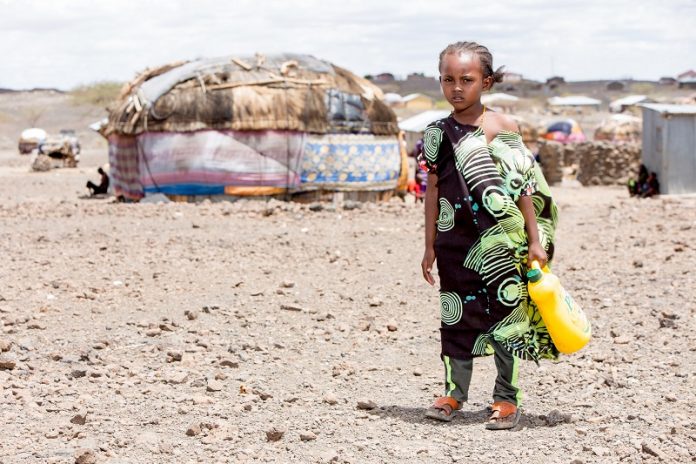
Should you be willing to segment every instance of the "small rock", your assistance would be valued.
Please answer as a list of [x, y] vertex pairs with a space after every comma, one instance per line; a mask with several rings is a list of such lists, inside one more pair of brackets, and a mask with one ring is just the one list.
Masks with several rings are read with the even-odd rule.
[[237, 368], [239, 367], [239, 362], [229, 359], [224, 359], [220, 361], [220, 365], [224, 367]]
[[15, 368], [16, 366], [16, 361], [14, 357], [6, 354], [0, 354], [0, 370], [11, 370]]
[[186, 310], [184, 313], [188, 320], [194, 320], [198, 318], [198, 312], [194, 310]]
[[307, 442], [308, 441], [313, 441], [317, 439], [317, 435], [310, 431], [306, 431], [308, 432], [301, 433], [300, 436], [301, 441]]
[[92, 450], [86, 449], [79, 449], [75, 454], [75, 464], [96, 464], [97, 458], [95, 454]]
[[88, 412], [85, 410], [81, 410], [75, 415], [71, 418], [70, 422], [74, 424], [81, 425], [85, 425]]
[[564, 414], [557, 410], [552, 410], [545, 418], [546, 424], [549, 426], [554, 426], [565, 423], [572, 423], [572, 414]]
[[377, 307], [382, 306], [383, 302], [381, 299], [375, 297], [375, 298], [370, 299], [368, 303], [370, 307]]
[[397, 326], [393, 324], [388, 324], [387, 326], [387, 330], [390, 332], [394, 332], [398, 330]]
[[330, 405], [334, 405], [338, 403], [338, 398], [332, 393], [327, 393], [323, 398], [323, 402], [328, 404]]
[[281, 283], [281, 287], [284, 288], [291, 288], [295, 287], [295, 282], [286, 280]]
[[198, 405], [213, 404], [214, 402], [213, 398], [210, 397], [205, 395], [197, 395], [192, 398], [192, 400], [194, 405]]
[[166, 361], [169, 363], [181, 361], [182, 359], [182, 353], [178, 351], [168, 351], [167, 353], [167, 357]]
[[175, 372], [171, 372], [167, 374], [165, 378], [165, 382], [169, 384], [183, 384], [187, 380], [189, 375], [188, 372], [182, 371], [177, 371]]
[[651, 455], [655, 457], [662, 458], [662, 452], [654, 445], [646, 442], [642, 442], [641, 448], [642, 452]]
[[267, 441], [272, 442], [276, 442], [280, 440], [283, 436], [285, 434], [285, 430], [274, 427], [267, 431], [266, 430], [266, 435]]
[[191, 424], [190, 424], [186, 431], [186, 435], [189, 436], [196, 436], [200, 434], [201, 432], [201, 428], [200, 423], [196, 422], [195, 422]]
[[614, 344], [617, 344], [622, 345], [631, 343], [633, 341], [633, 337], [629, 336], [620, 336], [613, 339]]
[[75, 379], [85, 377], [86, 375], [86, 370], [82, 369], [75, 369], [71, 371], [70, 376]]
[[606, 456], [610, 454], [610, 450], [608, 448], [599, 446], [593, 446], [595, 447], [591, 447], [591, 451], [597, 456]]
[[215, 392], [223, 390], [224, 386], [222, 383], [214, 379], [208, 379], [206, 388], [208, 392]]
[[372, 410], [378, 407], [376, 403], [370, 400], [366, 400], [368, 401], [358, 401], [357, 404], [357, 409], [364, 410]]
[[6, 352], [10, 350], [12, 345], [12, 342], [5, 340], [0, 339], [0, 352]]
[[280, 309], [289, 311], [293, 311], [300, 312], [304, 311], [304, 308], [300, 306], [296, 305], [281, 304]]
[[145, 333], [146, 336], [150, 337], [154, 337], [160, 335], [162, 331], [158, 328], [151, 328], [153, 329], [148, 329]]
[[416, 376], [422, 376], [422, 371], [420, 369], [416, 369], [413, 371], [413, 375]]

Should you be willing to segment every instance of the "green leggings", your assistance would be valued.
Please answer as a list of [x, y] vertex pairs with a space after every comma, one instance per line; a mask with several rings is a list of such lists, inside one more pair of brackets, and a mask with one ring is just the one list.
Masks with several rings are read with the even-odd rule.
[[[497, 376], [493, 393], [494, 402], [503, 401], [509, 402], [517, 406], [521, 405], [521, 391], [518, 387], [518, 377], [519, 359], [513, 355], [497, 342], [492, 340], [491, 344], [494, 350], [494, 357], [497, 370]], [[461, 360], [442, 355], [445, 367], [445, 396], [452, 397], [462, 404], [468, 400], [468, 392], [472, 376], [473, 366], [473, 359]]]

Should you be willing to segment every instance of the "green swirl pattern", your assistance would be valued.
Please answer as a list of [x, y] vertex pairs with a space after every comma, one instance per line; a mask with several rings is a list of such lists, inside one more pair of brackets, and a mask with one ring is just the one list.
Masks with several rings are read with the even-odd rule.
[[424, 131], [423, 142], [423, 153], [426, 159], [431, 163], [436, 163], [438, 155], [439, 148], [443, 138], [443, 130], [437, 127], [429, 127]]
[[441, 292], [440, 296], [441, 318], [442, 322], [448, 325], [452, 325], [458, 323], [462, 317], [463, 304], [461, 298], [455, 292]]
[[443, 197], [439, 199], [440, 208], [439, 215], [437, 222], [437, 227], [438, 231], [443, 232], [449, 231], [454, 228], [454, 215], [455, 211], [452, 205], [448, 201], [448, 200]]

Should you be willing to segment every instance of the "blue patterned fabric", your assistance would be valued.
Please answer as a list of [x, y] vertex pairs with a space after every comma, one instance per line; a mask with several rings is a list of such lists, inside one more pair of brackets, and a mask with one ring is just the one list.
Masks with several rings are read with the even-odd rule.
[[373, 189], [395, 188], [399, 177], [401, 161], [398, 139], [396, 137], [352, 134], [331, 134], [329, 135], [311, 137], [307, 140], [301, 163], [301, 188], [306, 189], [326, 187], [349, 189]]

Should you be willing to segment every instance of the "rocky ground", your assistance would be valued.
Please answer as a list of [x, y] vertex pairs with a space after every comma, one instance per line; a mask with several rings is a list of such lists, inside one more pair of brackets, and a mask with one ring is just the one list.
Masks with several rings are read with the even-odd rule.
[[0, 423], [0, 463], [47, 463], [330, 462], [349, 463], [436, 462], [625, 463], [696, 461], [696, 418], [693, 414], [696, 346], [696, 277], [696, 197], [628, 198], [622, 188], [555, 187], [561, 214], [555, 271], [593, 320], [594, 337], [587, 349], [556, 362], [524, 363], [520, 377], [525, 394], [522, 422], [513, 432], [488, 432], [483, 427], [495, 373], [492, 358], [477, 360], [469, 402], [451, 424], [434, 423], [422, 417], [425, 409], [442, 390], [443, 371], [439, 359], [439, 313], [437, 292], [421, 279], [422, 206], [409, 203], [316, 206], [257, 201], [190, 204], [116, 204], [110, 199], [83, 199], [86, 179], [97, 180], [96, 166], [106, 161], [104, 151], [83, 153], [81, 168], [30, 174], [28, 159], [8, 150], [0, 153]]

